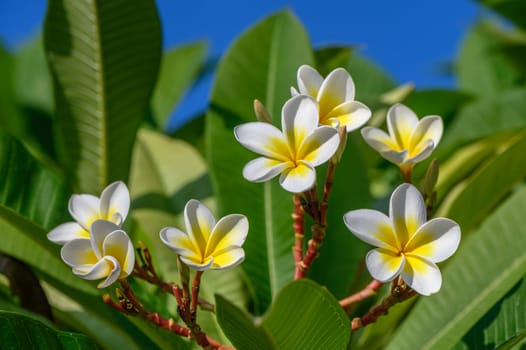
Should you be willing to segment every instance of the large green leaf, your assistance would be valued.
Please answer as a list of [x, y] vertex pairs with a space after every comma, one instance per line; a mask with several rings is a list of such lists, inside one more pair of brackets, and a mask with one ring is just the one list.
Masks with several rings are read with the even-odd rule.
[[50, 349], [98, 349], [95, 343], [84, 335], [68, 332], [58, 331], [51, 328], [40, 321], [22, 314], [7, 312], [0, 312], [0, 340], [3, 348], [12, 349], [29, 349], [33, 348]]
[[198, 42], [171, 49], [163, 54], [161, 66], [159, 74], [159, 78], [152, 97], [152, 110], [153, 116], [158, 126], [161, 130], [165, 130], [167, 126], [167, 121], [171, 114], [174, 108], [181, 99], [186, 91], [191, 87], [203, 67], [206, 56], [207, 46], [206, 42]]
[[493, 23], [487, 22], [482, 22], [475, 25], [468, 34], [464, 40], [457, 62], [457, 73], [459, 85], [462, 90], [478, 95], [491, 96], [524, 82], [524, 75], [510, 61], [500, 49], [502, 42], [493, 33], [498, 30]]
[[479, 230], [462, 241], [459, 250], [443, 270], [443, 287], [437, 295], [420, 299], [393, 338], [387, 349], [446, 349], [454, 346], [476, 322], [526, 274], [526, 253], [524, 249], [526, 237], [523, 233], [524, 221], [524, 208], [526, 204], [526, 188], [522, 187], [493, 213], [483, 224]]
[[526, 338], [526, 307], [526, 279], [523, 278], [520, 283], [515, 286], [478, 321], [462, 339], [462, 342], [458, 348], [478, 349], [496, 348], [503, 349], [508, 349], [522, 340]]
[[242, 213], [248, 216], [250, 224], [250, 231], [244, 246], [246, 253], [246, 259], [242, 266], [246, 273], [255, 296], [254, 305], [256, 313], [261, 313], [267, 308], [272, 297], [293, 277], [294, 265], [291, 250], [293, 240], [292, 221], [290, 217], [293, 210], [292, 196], [284, 190], [274, 181], [261, 184], [248, 183], [241, 175], [243, 166], [255, 156], [238, 144], [234, 137], [233, 128], [241, 123], [255, 120], [252, 103], [256, 98], [262, 101], [269, 111], [275, 123], [279, 125], [281, 107], [289, 96], [289, 87], [296, 84], [295, 80], [297, 68], [304, 63], [310, 64], [313, 60], [309, 42], [303, 27], [289, 11], [283, 11], [276, 14], [257, 24], [239, 37], [225, 55], [218, 68], [212, 94], [211, 108], [207, 114], [206, 129], [207, 152], [212, 181], [217, 197], [220, 214], [233, 213]]
[[161, 55], [161, 41], [160, 24], [154, 0], [133, 1], [121, 0], [110, 1], [94, 0], [49, 0], [44, 29], [44, 41], [53, 77], [57, 118], [56, 135], [62, 160], [79, 192], [98, 193], [110, 182], [116, 180], [127, 180], [131, 159], [131, 153], [136, 131], [148, 105], [156, 78]]
[[345, 349], [349, 341], [351, 332], [349, 319], [332, 294], [314, 282], [307, 279], [302, 279], [290, 283], [281, 290], [271, 308], [262, 320], [256, 320], [239, 309], [223, 298], [216, 297], [219, 323], [234, 345], [241, 349], [280, 349], [287, 350], [300, 349], [304, 350], [331, 349]]
[[488, 96], [466, 104], [458, 113], [448, 129], [440, 146], [448, 150], [455, 148], [459, 145], [474, 141], [480, 138], [490, 136], [498, 132], [507, 131], [522, 128], [526, 128], [526, 118], [523, 111], [526, 110], [526, 89], [522, 88], [515, 88], [493, 96]]
[[517, 25], [523, 27], [521, 28], [526, 28], [526, 19], [523, 15], [526, 11], [526, 3], [521, 0], [476, 0], [480, 3], [494, 10], [506, 18], [512, 21]]
[[483, 220], [505, 195], [509, 193], [517, 183], [523, 179], [526, 174], [526, 164], [523, 159], [526, 152], [526, 130], [509, 136], [507, 141], [494, 150], [495, 155], [482, 164], [472, 174], [449, 191], [437, 211], [436, 215], [448, 217], [457, 221], [464, 231], [468, 232], [478, 223]]

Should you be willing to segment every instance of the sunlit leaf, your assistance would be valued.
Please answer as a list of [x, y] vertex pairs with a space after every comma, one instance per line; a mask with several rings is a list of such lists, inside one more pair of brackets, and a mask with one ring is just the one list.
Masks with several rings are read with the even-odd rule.
[[160, 24], [154, 0], [136, 1], [117, 0], [109, 2], [105, 1], [50, 0], [48, 6], [44, 29], [44, 39], [48, 60], [53, 74], [56, 111], [56, 135], [62, 161], [66, 165], [72, 181], [79, 192], [98, 193], [109, 183], [115, 180], [127, 180], [131, 159], [131, 153], [136, 131], [147, 108], [157, 75], [161, 54], [161, 41]]

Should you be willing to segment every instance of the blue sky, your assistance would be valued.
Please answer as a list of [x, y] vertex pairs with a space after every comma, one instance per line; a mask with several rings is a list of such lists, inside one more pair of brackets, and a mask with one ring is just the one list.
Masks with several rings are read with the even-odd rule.
[[[209, 0], [196, 1], [157, 0], [163, 26], [165, 48], [201, 39], [209, 40], [211, 55], [220, 55], [239, 34], [251, 25], [269, 14], [285, 7], [291, 9], [304, 24], [314, 46], [329, 44], [350, 44], [358, 47], [360, 53], [376, 62], [400, 83], [412, 81], [418, 88], [439, 87], [454, 87], [454, 79], [444, 75], [440, 68], [453, 60], [467, 30], [481, 12], [475, 1], [463, 0], [439, 0], [433, 1], [411, 0], [372, 0], [368, 1], [338, 0], [324, 0], [320, 1], [298, 0], [213, 1]], [[13, 50], [37, 33], [44, 17], [46, 0], [0, 0], [0, 39], [9, 49]], [[196, 89], [182, 106], [180, 113], [189, 113], [203, 107], [210, 86], [206, 83]]]

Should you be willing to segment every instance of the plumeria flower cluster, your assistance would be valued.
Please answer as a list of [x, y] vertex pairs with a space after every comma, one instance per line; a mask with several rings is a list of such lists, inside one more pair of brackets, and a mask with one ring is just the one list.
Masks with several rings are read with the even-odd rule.
[[428, 295], [438, 292], [442, 281], [440, 271], [436, 264], [450, 257], [456, 250], [460, 242], [460, 226], [452, 220], [445, 218], [435, 218], [427, 221], [425, 203], [418, 189], [409, 184], [401, 184], [393, 193], [390, 199], [389, 217], [379, 211], [366, 209], [354, 210], [344, 215], [344, 223], [354, 235], [365, 242], [377, 247], [369, 252], [366, 257], [366, 265], [372, 277], [382, 282], [388, 282], [400, 276], [407, 285], [419, 294]]
[[135, 261], [134, 250], [130, 238], [120, 227], [128, 214], [130, 203], [130, 198], [127, 186], [122, 182], [118, 181], [111, 184], [104, 189], [100, 198], [87, 194], [73, 195], [70, 199], [68, 208], [75, 221], [59, 225], [48, 234], [48, 239], [63, 246], [61, 250], [61, 256], [64, 262], [71, 267], [74, 274], [84, 279], [93, 280], [104, 279], [97, 287], [104, 288], [118, 280], [126, 277], [131, 274]]

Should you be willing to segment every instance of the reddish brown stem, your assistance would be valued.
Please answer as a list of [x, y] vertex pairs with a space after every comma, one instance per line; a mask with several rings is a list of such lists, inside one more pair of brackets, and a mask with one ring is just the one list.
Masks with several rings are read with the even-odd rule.
[[199, 297], [200, 283], [203, 272], [204, 271], [196, 271], [194, 277], [192, 285], [192, 289], [191, 308], [191, 313], [195, 315], [197, 311], [197, 306]]
[[342, 308], [346, 308], [355, 303], [362, 301], [371, 296], [375, 295], [377, 291], [383, 284], [376, 280], [372, 280], [366, 287], [360, 291], [349, 296], [339, 301]]
[[292, 215], [295, 240], [292, 250], [293, 250], [293, 255], [296, 268], [295, 271], [295, 279], [299, 279], [299, 266], [302, 262], [303, 258], [304, 227], [304, 212], [301, 197], [298, 193], [293, 196], [294, 207], [294, 211]]

